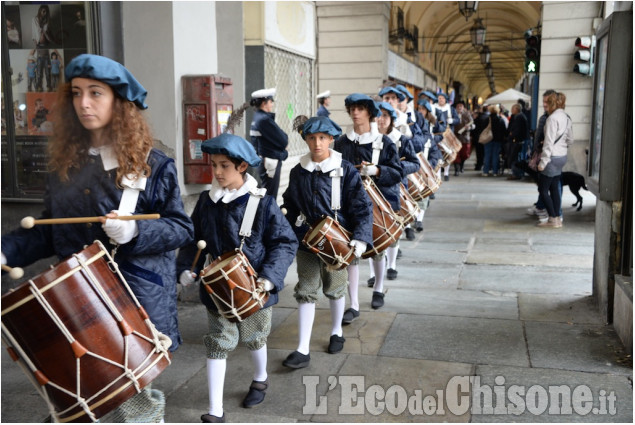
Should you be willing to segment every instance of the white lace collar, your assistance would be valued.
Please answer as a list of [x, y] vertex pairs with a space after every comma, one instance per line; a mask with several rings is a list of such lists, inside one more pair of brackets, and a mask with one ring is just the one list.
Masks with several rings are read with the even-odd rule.
[[400, 139], [402, 135], [401, 131], [400, 131], [396, 128], [393, 127], [392, 131], [387, 136], [396, 144], [400, 145]]
[[304, 155], [300, 158], [300, 163], [301, 167], [310, 172], [313, 172], [317, 168], [320, 172], [326, 173], [331, 171], [341, 166], [342, 158], [342, 154], [329, 148], [330, 154], [328, 158], [319, 163], [313, 162], [311, 159], [311, 153]]
[[220, 199], [224, 203], [229, 203], [238, 198], [248, 193], [254, 192], [259, 187], [257, 182], [250, 174], [245, 174], [246, 180], [240, 188], [231, 190], [223, 188], [218, 184], [217, 180], [213, 180], [209, 193], [209, 198], [216, 204]]

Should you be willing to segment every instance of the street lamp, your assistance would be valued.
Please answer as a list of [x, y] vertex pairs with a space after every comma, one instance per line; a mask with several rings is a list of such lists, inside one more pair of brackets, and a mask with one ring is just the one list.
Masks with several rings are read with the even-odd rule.
[[478, 5], [478, 1], [459, 1], [458, 4], [459, 8], [459, 12], [466, 18], [466, 22], [467, 22], [469, 17], [470, 17], [476, 12]]
[[487, 63], [485, 67], [485, 71], [487, 76], [489, 77], [493, 77], [493, 68], [491, 64], [492, 63]]
[[473, 46], [481, 46], [484, 44], [486, 32], [486, 29], [482, 22], [482, 18], [477, 18], [474, 23], [474, 25], [470, 28], [470, 32], [471, 40]]
[[491, 56], [491, 52], [490, 48], [486, 45], [484, 45], [480, 53], [480, 55], [481, 63], [484, 65], [490, 62]]

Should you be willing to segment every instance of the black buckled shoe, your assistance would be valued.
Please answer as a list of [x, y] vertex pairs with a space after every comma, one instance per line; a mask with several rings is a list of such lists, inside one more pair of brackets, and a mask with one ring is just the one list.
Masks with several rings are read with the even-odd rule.
[[264, 381], [252, 381], [248, 392], [243, 401], [243, 407], [250, 408], [255, 406], [263, 402], [265, 398], [265, 394], [268, 387], [268, 379]]
[[378, 309], [384, 305], [384, 293], [373, 291], [372, 297], [371, 306], [374, 309]]
[[415, 222], [414, 226], [416, 231], [419, 232], [423, 231], [423, 225], [422, 221], [415, 221]]
[[415, 236], [414, 229], [410, 228], [405, 228], [406, 239], [409, 241], [413, 241], [415, 238]]
[[342, 351], [344, 345], [345, 339], [343, 336], [341, 337], [337, 335], [331, 335], [328, 350], [329, 353], [334, 354], [338, 353]]
[[375, 282], [375, 278], [374, 276], [370, 278], [367, 281], [367, 286], [369, 287], [373, 287]]
[[359, 311], [351, 308], [350, 308], [345, 311], [345, 312], [343, 316], [342, 323], [343, 325], [347, 325], [351, 323], [359, 317], [360, 315]]
[[283, 365], [287, 367], [295, 369], [304, 368], [308, 366], [310, 361], [310, 354], [304, 355], [297, 351], [293, 351], [283, 362]]
[[[396, 258], [399, 259], [402, 257], [402, 252], [400, 248], [398, 248], [398, 252]], [[373, 281], [373, 285], [374, 287], [374, 283]]]
[[387, 272], [387, 276], [388, 280], [394, 280], [396, 279], [398, 274], [397, 270], [390, 268], [388, 268]]
[[214, 416], [215, 415], [206, 414], [202, 415], [201, 418], [202, 423], [225, 423], [225, 414], [223, 413], [224, 414], [220, 417]]

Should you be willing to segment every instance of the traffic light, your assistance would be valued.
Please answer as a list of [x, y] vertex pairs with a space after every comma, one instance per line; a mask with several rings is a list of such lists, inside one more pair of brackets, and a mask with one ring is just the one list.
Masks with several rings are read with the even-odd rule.
[[578, 37], [575, 42], [575, 46], [579, 48], [574, 55], [574, 59], [582, 62], [576, 64], [573, 69], [574, 72], [589, 76], [593, 76], [594, 66], [594, 53], [596, 41], [596, 37], [594, 35], [590, 36]]
[[531, 73], [535, 73], [539, 72], [540, 58], [540, 48], [541, 40], [539, 35], [527, 35], [525, 38], [526, 43], [525, 58], [525, 71]]

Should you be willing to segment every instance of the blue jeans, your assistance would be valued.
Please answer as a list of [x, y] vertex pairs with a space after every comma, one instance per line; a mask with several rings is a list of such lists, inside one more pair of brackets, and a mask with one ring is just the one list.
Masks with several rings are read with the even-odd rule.
[[500, 142], [492, 141], [484, 145], [484, 161], [482, 171], [481, 173], [488, 174], [491, 168], [494, 174], [499, 174], [499, 158], [502, 146]]

